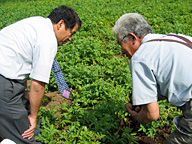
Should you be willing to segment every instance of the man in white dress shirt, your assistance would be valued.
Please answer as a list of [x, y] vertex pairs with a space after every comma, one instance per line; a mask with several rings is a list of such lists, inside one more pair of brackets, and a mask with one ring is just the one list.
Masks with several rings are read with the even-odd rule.
[[[34, 136], [34, 131], [36, 128], [36, 121], [39, 109], [43, 96], [44, 96], [45, 84], [49, 82], [49, 79], [53, 61], [57, 51], [57, 46], [65, 44], [67, 41], [71, 41], [73, 35], [81, 26], [81, 21], [78, 15], [73, 9], [66, 6], [61, 6], [54, 9], [47, 18], [36, 16], [24, 19], [19, 21], [4, 28], [0, 32], [0, 135], [3, 139], [7, 138], [19, 144], [30, 144], [35, 143]], [[22, 103], [22, 96], [29, 100], [30, 106], [30, 116], [27, 111]], [[29, 94], [27, 91], [27, 80], [29, 76], [32, 80]]]

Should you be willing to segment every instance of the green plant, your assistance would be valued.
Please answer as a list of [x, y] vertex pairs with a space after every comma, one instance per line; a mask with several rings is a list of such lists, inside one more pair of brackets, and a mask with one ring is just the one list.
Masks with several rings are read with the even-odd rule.
[[[142, 14], [152, 27], [154, 33], [168, 33], [170, 32], [181, 33], [192, 36], [191, 21], [192, 13], [191, 0], [187, 0], [183, 1], [179, 0], [153, 0], [149, 1], [141, 0], [82, 0], [72, 0], [68, 1], [56, 0], [8, 0], [5, 2], [1, 1], [0, 10], [0, 29], [8, 25], [24, 18], [37, 15], [47, 17], [50, 12], [56, 7], [62, 5], [67, 5], [76, 10], [82, 21], [82, 28], [72, 38], [73, 40], [62, 46], [58, 47], [56, 58], [59, 64], [72, 93], [71, 96], [72, 104], [70, 105], [63, 103], [60, 109], [55, 110], [54, 106], [50, 109], [45, 109], [42, 104], [39, 112], [38, 119], [42, 119], [43, 121], [40, 135], [36, 138], [43, 143], [63, 143], [67, 144], [86, 143], [137, 143], [136, 137], [139, 132], [150, 137], [155, 137], [157, 129], [162, 129], [168, 125], [172, 132], [175, 129], [172, 120], [174, 116], [182, 114], [180, 110], [167, 104], [167, 100], [159, 102], [161, 114], [158, 120], [146, 125], [138, 125], [139, 131], [136, 132], [132, 129], [138, 126], [133, 125], [132, 128], [120, 128], [120, 119], [124, 119], [127, 112], [123, 105], [129, 100], [129, 94], [132, 90], [132, 85], [131, 74], [129, 70], [129, 58], [120, 55], [121, 49], [112, 33], [112, 29], [117, 19], [123, 14], [130, 12], [136, 12]], [[58, 89], [52, 72], [51, 72], [49, 84], [46, 85], [46, 93]], [[44, 98], [43, 103], [49, 102], [49, 98]]]

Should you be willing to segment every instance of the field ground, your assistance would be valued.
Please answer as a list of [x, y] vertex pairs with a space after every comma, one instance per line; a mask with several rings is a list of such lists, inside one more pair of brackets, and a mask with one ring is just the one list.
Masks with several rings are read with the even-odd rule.
[[[157, 129], [157, 132], [155, 138], [150, 137], [146, 136], [143, 132], [137, 132], [137, 136], [136, 137], [138, 140], [139, 144], [164, 144], [166, 140], [171, 132], [169, 131], [171, 131], [169, 127], [165, 127], [164, 129]], [[55, 92], [52, 92], [45, 94], [45, 97], [49, 100], [42, 104], [46, 109], [50, 109], [52, 105], [55, 105], [54, 109], [59, 109], [61, 108], [60, 105], [65, 102], [70, 105], [72, 104], [72, 101], [70, 100], [68, 100], [62, 97], [60, 93], [57, 91], [53, 91]], [[126, 123], [122, 120], [119, 120], [119, 127], [123, 127], [128, 126], [130, 128], [136, 129], [134, 130], [137, 131], [139, 127], [139, 124], [135, 122], [130, 118], [132, 117], [127, 117], [127, 123], [129, 124], [124, 124]], [[68, 129], [66, 125], [66, 130]], [[58, 115], [61, 113], [57, 113]]]

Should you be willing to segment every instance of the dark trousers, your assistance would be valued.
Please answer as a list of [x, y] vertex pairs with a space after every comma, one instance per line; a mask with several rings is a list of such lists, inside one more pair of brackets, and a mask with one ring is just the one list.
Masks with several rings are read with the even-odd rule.
[[183, 115], [175, 117], [174, 121], [175, 127], [176, 125], [176, 130], [170, 135], [165, 144], [192, 144], [192, 100], [190, 100], [190, 101], [186, 103], [186, 104], [179, 108], [182, 110]]
[[25, 130], [29, 129], [28, 112], [25, 108], [22, 101], [22, 98], [24, 94], [24, 89], [25, 89], [23, 85], [15, 81], [7, 79], [0, 75], [0, 137], [4, 138], [3, 139], [7, 138], [15, 142], [17, 143], [15, 144], [34, 144], [35, 142], [34, 138], [33, 138], [30, 140], [25, 139], [21, 136]]

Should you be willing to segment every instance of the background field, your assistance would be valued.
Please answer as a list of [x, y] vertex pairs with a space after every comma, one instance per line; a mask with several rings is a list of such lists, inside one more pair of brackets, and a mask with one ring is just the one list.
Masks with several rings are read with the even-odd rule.
[[[95, 143], [121, 143], [142, 143], [135, 139], [143, 136], [148, 136], [157, 139], [157, 129], [170, 129], [169, 133], [174, 130], [172, 119], [176, 115], [181, 113], [178, 109], [169, 105], [165, 100], [158, 103], [161, 109], [161, 115], [158, 121], [145, 125], [134, 123], [129, 124], [130, 117], [126, 111], [124, 106], [128, 101], [132, 89], [131, 76], [128, 65], [129, 59], [120, 55], [121, 50], [116, 41], [112, 33], [112, 29], [117, 19], [123, 14], [130, 12], [136, 12], [144, 16], [152, 28], [154, 33], [181, 33], [192, 36], [192, 30], [191, 26], [192, 18], [192, 0], [150, 0], [95, 0], [32, 0], [0, 0], [0, 29], [21, 19], [32, 16], [40, 16], [47, 17], [50, 12], [56, 7], [62, 5], [66, 5], [76, 10], [82, 21], [82, 29], [74, 35], [71, 42], [59, 47], [56, 57], [60, 65], [66, 80], [72, 92], [70, 104], [63, 102], [59, 109], [51, 109], [47, 110], [43, 105], [40, 109], [39, 118], [43, 119], [41, 134], [36, 138], [43, 143], [64, 143], [68, 144], [75, 143], [81, 143], [86, 144]], [[57, 90], [56, 82], [51, 72], [50, 84], [46, 86], [46, 94]], [[43, 101], [44, 105], [49, 100], [46, 96]]]

